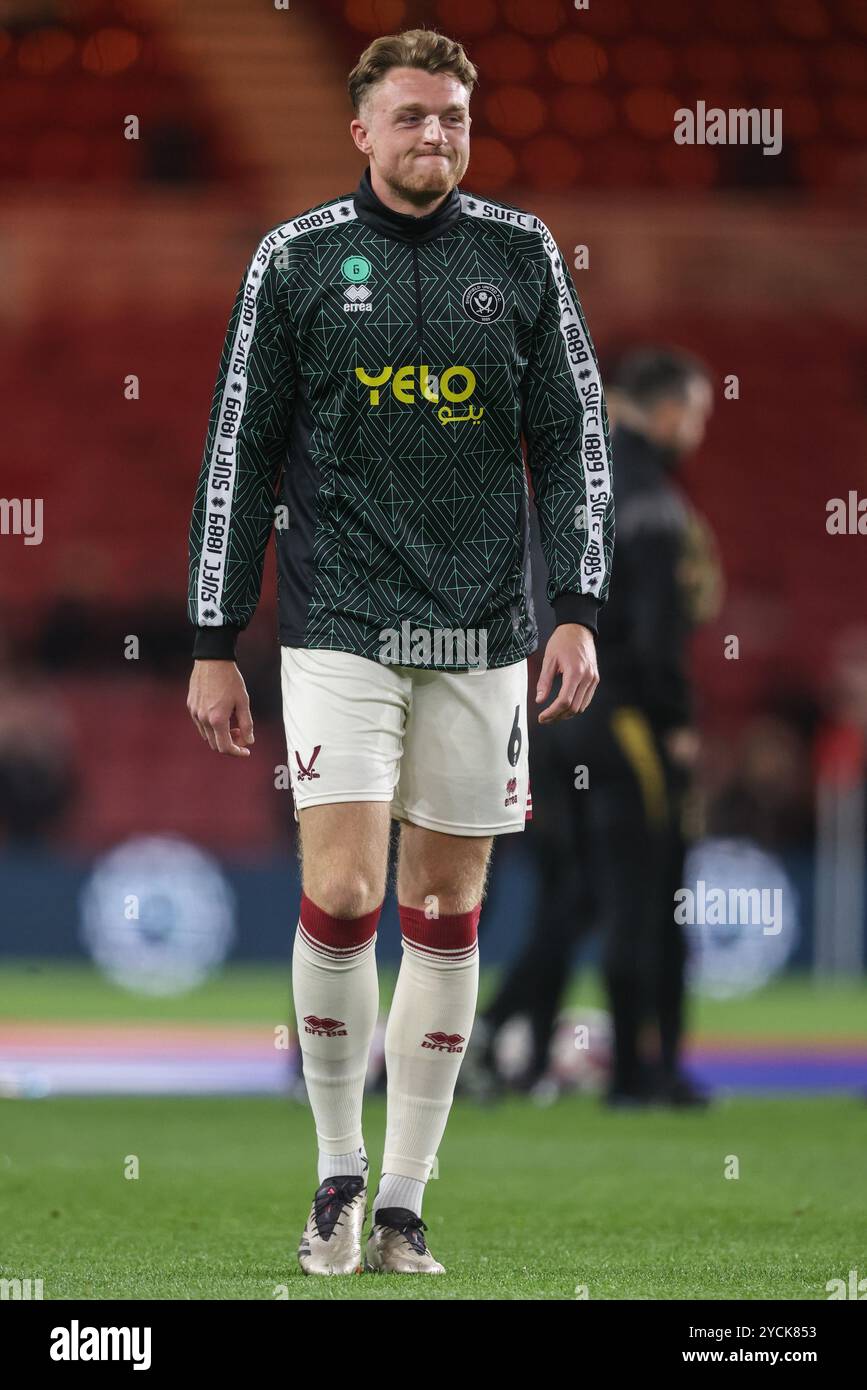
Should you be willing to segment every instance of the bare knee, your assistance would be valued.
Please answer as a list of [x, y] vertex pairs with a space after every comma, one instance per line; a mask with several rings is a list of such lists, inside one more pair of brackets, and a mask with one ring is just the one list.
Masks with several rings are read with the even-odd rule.
[[381, 903], [384, 895], [384, 887], [373, 883], [371, 879], [359, 873], [333, 875], [322, 873], [305, 877], [304, 893], [320, 908], [331, 916], [343, 919], [358, 918], [370, 912]]
[[388, 859], [389, 807], [381, 803], [339, 803], [302, 809], [300, 813], [300, 834], [303, 888], [305, 895], [325, 912], [336, 918], [357, 918], [370, 912], [383, 902]]
[[444, 835], [417, 827], [402, 825], [398, 871], [398, 900], [402, 905], [433, 910], [436, 916], [459, 914], [471, 911], [481, 900], [483, 896], [492, 840], [488, 837], [460, 837]]

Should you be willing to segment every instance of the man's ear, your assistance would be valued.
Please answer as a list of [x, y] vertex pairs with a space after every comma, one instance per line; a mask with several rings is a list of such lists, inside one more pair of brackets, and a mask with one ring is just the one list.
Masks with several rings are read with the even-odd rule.
[[350, 133], [356, 146], [361, 152], [369, 155], [371, 148], [369, 136], [366, 128], [356, 116], [350, 124]]

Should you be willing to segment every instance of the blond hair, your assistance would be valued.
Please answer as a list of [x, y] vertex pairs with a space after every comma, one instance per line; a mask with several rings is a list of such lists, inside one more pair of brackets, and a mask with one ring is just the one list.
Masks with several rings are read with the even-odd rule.
[[348, 79], [348, 91], [356, 115], [371, 88], [382, 79], [390, 69], [398, 67], [416, 68], [432, 73], [447, 72], [457, 78], [471, 93], [478, 78], [477, 70], [468, 58], [461, 44], [433, 30], [417, 28], [375, 39], [363, 53]]

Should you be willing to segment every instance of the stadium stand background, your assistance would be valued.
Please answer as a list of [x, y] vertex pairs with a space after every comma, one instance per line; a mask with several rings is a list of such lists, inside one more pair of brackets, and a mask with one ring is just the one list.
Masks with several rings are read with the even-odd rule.
[[[268, 556], [259, 611], [238, 649], [257, 724], [256, 757], [240, 767], [210, 755], [187, 717], [186, 530], [225, 322], [243, 268], [263, 230], [355, 185], [364, 164], [349, 139], [345, 75], [374, 34], [425, 22], [463, 40], [482, 77], [473, 99], [472, 158], [463, 187], [537, 212], [550, 226], [567, 258], [586, 244], [590, 268], [573, 272], [601, 356], [633, 338], [681, 344], [710, 363], [718, 389], [708, 440], [686, 471], [689, 493], [717, 532], [726, 576], [725, 607], [695, 643], [709, 796], [722, 799], [745, 785], [800, 808], [779, 844], [810, 883], [816, 759], [827, 755], [863, 780], [865, 724], [839, 696], [840, 664], [851, 671], [865, 612], [864, 538], [826, 534], [827, 499], [867, 493], [867, 7], [855, 0], [605, 2], [580, 13], [555, 0], [428, 4], [329, 0], [277, 10], [265, 0], [50, 2], [0, 8], [0, 180], [3, 198], [4, 496], [44, 498], [43, 544], [0, 536], [0, 880], [12, 950], [74, 950], [67, 905], [94, 855], [135, 832], [174, 831], [219, 854], [241, 886], [246, 951], [286, 954], [290, 943], [287, 877], [295, 874], [290, 796], [274, 789], [274, 767], [286, 760], [279, 706], [273, 556]], [[675, 146], [672, 110], [696, 103], [783, 109], [783, 152], [769, 158], [756, 146]], [[530, 887], [522, 845], [503, 844], [492, 889], [490, 951], [507, 950]], [[727, 633], [740, 636], [740, 660], [719, 658]], [[129, 114], [140, 118], [140, 139], [121, 138]], [[735, 373], [740, 398], [724, 400], [722, 382]], [[123, 658], [128, 635], [140, 638], [139, 660]], [[127, 375], [140, 378], [140, 399], [125, 398]]]

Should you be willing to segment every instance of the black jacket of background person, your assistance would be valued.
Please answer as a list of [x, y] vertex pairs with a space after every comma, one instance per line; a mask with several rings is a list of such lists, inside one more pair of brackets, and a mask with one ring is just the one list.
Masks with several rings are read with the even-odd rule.
[[[608, 706], [628, 705], [640, 709], [659, 733], [690, 724], [693, 712], [687, 672], [687, 639], [692, 624], [683, 568], [699, 522], [673, 478], [671, 455], [634, 431], [619, 425], [612, 434], [616, 535], [608, 601], [600, 620], [596, 644], [601, 682], [593, 701]], [[535, 513], [531, 530], [534, 600], [541, 652], [555, 624], [545, 594], [544, 565]]]

